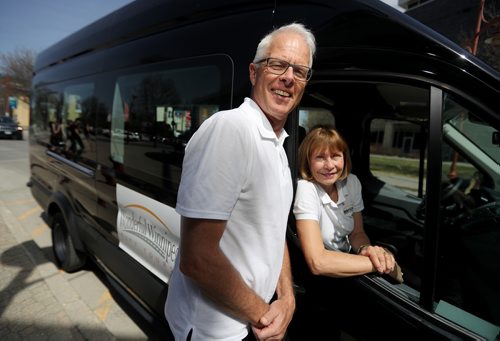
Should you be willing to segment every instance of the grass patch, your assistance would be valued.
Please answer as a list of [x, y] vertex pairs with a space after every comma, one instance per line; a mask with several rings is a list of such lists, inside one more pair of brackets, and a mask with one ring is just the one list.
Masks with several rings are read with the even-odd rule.
[[[371, 171], [380, 171], [388, 174], [392, 174], [413, 177], [418, 177], [419, 173], [419, 159], [404, 158], [391, 156], [375, 155], [370, 155], [370, 167]], [[458, 162], [456, 166], [458, 176], [462, 178], [470, 178], [474, 174], [476, 170], [472, 165], [462, 162]], [[447, 176], [452, 162], [446, 161], [443, 164], [442, 173]]]

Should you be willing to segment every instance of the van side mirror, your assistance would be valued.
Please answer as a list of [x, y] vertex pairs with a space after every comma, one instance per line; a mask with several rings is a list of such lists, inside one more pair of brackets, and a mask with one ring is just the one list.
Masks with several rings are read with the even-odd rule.
[[496, 131], [492, 133], [492, 144], [499, 146], [500, 146], [500, 132], [498, 131]]

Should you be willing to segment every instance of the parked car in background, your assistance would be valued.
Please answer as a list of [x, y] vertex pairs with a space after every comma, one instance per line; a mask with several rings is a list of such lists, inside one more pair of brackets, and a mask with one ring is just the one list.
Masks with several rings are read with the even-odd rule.
[[[163, 311], [170, 274], [178, 252], [180, 219], [175, 210], [185, 145], [204, 120], [219, 111], [238, 106], [250, 90], [248, 67], [260, 38], [272, 28], [298, 20], [311, 28], [317, 38], [318, 52], [313, 65], [314, 72], [298, 108], [291, 113], [285, 128], [289, 135], [284, 145], [294, 180], [297, 175], [297, 150], [304, 133], [317, 124], [334, 124], [349, 143], [353, 168], [363, 187], [365, 229], [373, 242], [393, 246], [406, 279], [402, 285], [372, 274], [344, 279], [313, 276], [305, 265], [291, 215], [287, 234], [297, 292], [297, 310], [288, 332], [292, 340], [330, 340], [340, 332], [362, 339], [495, 339], [500, 325], [500, 73], [452, 42], [418, 22], [377, 0], [330, 1], [238, 0], [172, 1], [135, 1], [47, 49], [37, 57], [34, 76], [30, 133], [31, 191], [50, 221], [55, 257], [62, 269], [77, 272], [89, 257], [105, 271], [144, 312], [164, 322]], [[126, 132], [137, 132], [140, 141]]]
[[0, 116], [0, 137], [5, 138], [17, 139], [19, 140], [23, 139], [23, 129], [12, 117], [8, 116]]

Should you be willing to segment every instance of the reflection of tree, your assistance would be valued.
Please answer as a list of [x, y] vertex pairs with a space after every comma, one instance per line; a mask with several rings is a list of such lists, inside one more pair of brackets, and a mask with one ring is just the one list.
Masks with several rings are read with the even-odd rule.
[[485, 22], [482, 23], [481, 31], [477, 33], [478, 37], [477, 51], [473, 51], [473, 45], [476, 34], [474, 31], [467, 32], [461, 31], [458, 36], [459, 44], [463, 46], [480, 58], [498, 70], [500, 70], [500, 47], [485, 42], [494, 31], [495, 29], [499, 29], [499, 24], [492, 25], [489, 28], [487, 23], [498, 19], [500, 15], [500, 8], [497, 1], [489, 1], [485, 3], [483, 15]]
[[34, 100], [35, 102], [35, 109], [33, 113], [34, 117], [33, 117], [38, 129], [46, 130], [49, 120], [49, 111], [47, 105], [47, 101], [49, 90], [46, 88], [42, 88], [38, 90]]
[[82, 128], [87, 138], [90, 133], [94, 135], [95, 134], [94, 129], [96, 122], [96, 115], [98, 107], [103, 105], [98, 101], [98, 98], [94, 96], [89, 97], [84, 99], [81, 104], [82, 110], [81, 116], [81, 120], [83, 124]]
[[[130, 104], [130, 116], [128, 124], [128, 129], [132, 131], [142, 131], [144, 126], [154, 127], [156, 120], [156, 110], [158, 106], [164, 106], [175, 103], [180, 103], [180, 97], [178, 94], [172, 79], [167, 79], [162, 75], [150, 75], [142, 80], [142, 81], [132, 92], [129, 98], [133, 99]], [[153, 133], [152, 131], [147, 133]]]

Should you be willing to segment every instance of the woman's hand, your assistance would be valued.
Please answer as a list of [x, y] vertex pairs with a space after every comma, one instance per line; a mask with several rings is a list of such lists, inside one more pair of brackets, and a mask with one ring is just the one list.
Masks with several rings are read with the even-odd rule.
[[388, 275], [390, 276], [396, 281], [399, 283], [403, 283], [404, 279], [403, 278], [403, 273], [400, 266], [396, 263], [394, 267], [394, 270]]
[[390, 274], [394, 271], [396, 264], [393, 254], [384, 248], [379, 246], [367, 245], [369, 246], [362, 246], [358, 254], [364, 256], [369, 257], [375, 271], [381, 274]]

